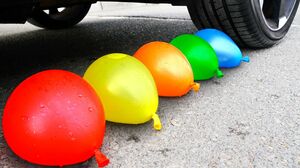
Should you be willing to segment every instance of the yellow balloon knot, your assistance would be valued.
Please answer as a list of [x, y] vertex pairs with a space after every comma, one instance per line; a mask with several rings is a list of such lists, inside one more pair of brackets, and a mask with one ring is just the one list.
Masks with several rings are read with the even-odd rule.
[[200, 83], [193, 83], [192, 86], [192, 88], [194, 92], [198, 92], [200, 89]]
[[155, 113], [152, 117], [154, 124], [153, 125], [154, 129], [159, 131], [159, 129], [160, 131], [162, 127], [160, 119], [158, 115], [156, 114]]

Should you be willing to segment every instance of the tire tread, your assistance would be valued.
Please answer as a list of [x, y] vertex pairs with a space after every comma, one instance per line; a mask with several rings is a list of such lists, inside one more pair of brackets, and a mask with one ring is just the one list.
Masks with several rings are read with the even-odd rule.
[[[269, 47], [277, 43], [279, 40], [270, 39], [262, 32], [256, 22], [253, 18], [253, 12], [250, 8], [251, 4], [250, 0], [189, 0], [191, 5], [188, 7], [191, 14], [192, 19], [195, 23], [198, 28], [215, 28], [220, 30], [228, 34], [239, 46], [243, 47], [258, 48], [262, 48]], [[195, 10], [199, 14], [195, 16]]]

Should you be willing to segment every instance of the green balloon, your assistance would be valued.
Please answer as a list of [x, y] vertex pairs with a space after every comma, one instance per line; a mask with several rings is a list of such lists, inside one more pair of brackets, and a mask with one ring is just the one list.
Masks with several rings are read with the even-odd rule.
[[224, 77], [223, 73], [219, 70], [218, 59], [214, 50], [209, 44], [209, 43], [199, 37], [195, 35], [189, 34], [184, 34], [174, 38], [171, 42], [171, 44], [178, 48], [186, 57], [190, 63], [194, 74], [194, 79], [197, 80], [206, 80], [211, 78], [215, 76], [219, 78]]

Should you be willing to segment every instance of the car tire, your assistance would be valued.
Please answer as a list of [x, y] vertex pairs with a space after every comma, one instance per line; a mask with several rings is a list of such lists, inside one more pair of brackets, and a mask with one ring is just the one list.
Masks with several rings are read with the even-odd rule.
[[188, 4], [187, 4], [190, 15], [197, 28], [201, 29], [206, 28], [216, 28], [226, 33], [233, 38], [233, 39], [240, 47], [259, 48], [264, 48], [269, 47], [277, 43], [285, 36], [289, 29], [296, 14], [299, 3], [299, 0], [188, 0]]
[[70, 27], [75, 25], [81, 21], [87, 14], [91, 6], [91, 4], [79, 4], [81, 5], [76, 5], [68, 7], [66, 7], [61, 11], [58, 10], [61, 8], [54, 8], [47, 10], [43, 10], [39, 8], [35, 8], [31, 16], [27, 21], [34, 25], [42, 28], [53, 29], [61, 29]]

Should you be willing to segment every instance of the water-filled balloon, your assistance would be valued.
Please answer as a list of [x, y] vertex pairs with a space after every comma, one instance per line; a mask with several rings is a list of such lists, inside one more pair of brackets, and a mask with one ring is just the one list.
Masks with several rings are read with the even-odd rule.
[[211, 78], [215, 76], [219, 78], [223, 77], [223, 73], [219, 70], [218, 60], [216, 55], [212, 47], [204, 40], [195, 35], [188, 34], [184, 34], [174, 38], [171, 42], [171, 44], [178, 48], [186, 57], [190, 63], [191, 64], [194, 75], [195, 80], [206, 80]]
[[105, 120], [103, 108], [101, 102], [96, 93], [90, 85], [78, 75], [62, 70], [48, 70], [36, 74], [26, 79], [13, 91], [8, 100], [5, 107], [2, 121], [4, 136], [9, 146], [13, 152], [26, 161], [41, 165], [54, 166], [61, 166], [74, 164], [83, 162], [95, 155], [100, 167], [108, 164], [108, 160], [98, 150], [102, 143], [105, 130]]
[[135, 52], [134, 57], [138, 59], [149, 69], [153, 76], [157, 87], [159, 96], [181, 96], [186, 94], [189, 90], [193, 89], [198, 92], [200, 85], [194, 82], [193, 72], [189, 63], [181, 51], [169, 43], [156, 41], [157, 42], [151, 42], [144, 45]]
[[222, 32], [218, 30], [214, 29], [204, 29], [197, 32], [196, 35], [207, 41], [212, 47], [216, 53], [217, 57], [218, 57], [219, 67], [222, 68], [230, 68], [239, 66], [242, 61], [245, 62], [249, 62], [249, 57], [247, 56], [243, 57], [242, 53], [238, 46], [235, 43], [229, 36]]
[[84, 75], [84, 77], [95, 89], [102, 101], [104, 106], [106, 119], [108, 121], [127, 124], [139, 124], [144, 123], [152, 119], [154, 120], [154, 127], [157, 131], [161, 129], [161, 123], [156, 113], [158, 106], [158, 95], [156, 86], [153, 78], [149, 70], [140, 61], [133, 57], [125, 54], [117, 53], [113, 53], [100, 58], [90, 65]]

